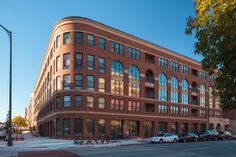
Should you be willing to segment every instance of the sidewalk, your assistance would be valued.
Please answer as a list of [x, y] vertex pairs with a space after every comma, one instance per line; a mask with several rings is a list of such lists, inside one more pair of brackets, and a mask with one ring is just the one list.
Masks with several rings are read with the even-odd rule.
[[124, 145], [128, 145], [141, 144], [146, 142], [142, 140], [119, 140], [115, 143], [104, 144], [100, 144], [86, 145], [87, 144], [82, 145], [74, 144], [74, 140], [68, 140], [54, 139], [46, 137], [34, 137], [30, 135], [32, 134], [24, 134], [25, 140], [21, 141], [13, 141], [13, 146], [9, 147], [6, 144], [8, 143], [5, 141], [0, 141], [0, 151], [7, 151], [20, 152], [29, 151], [48, 150], [61, 150], [73, 148], [77, 148], [94, 147], [112, 147]]

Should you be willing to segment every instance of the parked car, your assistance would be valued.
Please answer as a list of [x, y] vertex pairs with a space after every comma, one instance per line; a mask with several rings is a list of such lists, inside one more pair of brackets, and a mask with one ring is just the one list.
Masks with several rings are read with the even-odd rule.
[[163, 134], [159, 134], [158, 136], [151, 137], [151, 143], [159, 143], [168, 142], [172, 142], [176, 143], [179, 139], [178, 136], [171, 133], [161, 133]]
[[218, 139], [222, 140], [226, 139], [231, 140], [232, 138], [232, 134], [228, 131], [222, 131], [218, 133], [220, 134], [219, 135]]
[[6, 133], [4, 129], [2, 128], [0, 128], [0, 137], [1, 139], [6, 137]]
[[179, 141], [184, 142], [188, 142], [192, 141], [197, 142], [198, 140], [198, 135], [196, 135], [196, 134], [192, 132], [188, 132], [188, 133], [183, 134], [179, 137]]
[[204, 141], [211, 140], [217, 140], [219, 137], [219, 133], [215, 130], [208, 130], [204, 132], [199, 135], [199, 139]]

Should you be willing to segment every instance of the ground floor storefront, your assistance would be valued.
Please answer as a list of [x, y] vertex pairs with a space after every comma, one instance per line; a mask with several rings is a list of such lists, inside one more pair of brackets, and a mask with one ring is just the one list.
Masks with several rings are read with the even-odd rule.
[[40, 136], [45, 136], [58, 138], [77, 139], [112, 139], [135, 138], [146, 138], [162, 133], [167, 132], [171, 132], [179, 135], [186, 132], [191, 131], [199, 132], [207, 129], [207, 121], [204, 119], [199, 119], [175, 117], [166, 117], [144, 116], [137, 117], [135, 116], [107, 115], [97, 114], [72, 114], [59, 114], [53, 115], [38, 122], [38, 128]]

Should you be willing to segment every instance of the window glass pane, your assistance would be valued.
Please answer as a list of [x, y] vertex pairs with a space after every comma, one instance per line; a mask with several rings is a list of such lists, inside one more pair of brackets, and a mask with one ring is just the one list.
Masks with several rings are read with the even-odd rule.
[[106, 43], [105, 39], [100, 37], [99, 40], [99, 48], [104, 49], [105, 49]]
[[94, 70], [95, 69], [94, 56], [92, 55], [88, 55], [87, 61], [88, 67], [87, 66], [88, 70]]
[[82, 107], [83, 105], [83, 96], [75, 96], [75, 107]]
[[70, 107], [70, 96], [64, 96], [64, 107]]
[[90, 108], [94, 108], [94, 97], [90, 96], [87, 96], [87, 107]]
[[87, 78], [87, 90], [95, 91], [94, 90], [94, 76], [88, 75]]
[[64, 90], [70, 90], [70, 75], [64, 75], [63, 78]]
[[63, 135], [66, 137], [70, 136], [70, 119], [63, 119]]
[[83, 54], [81, 53], [76, 53], [75, 56], [75, 69], [77, 70], [78, 69], [82, 69], [83, 67]]
[[83, 134], [83, 120], [81, 119], [76, 118], [75, 121], [75, 136], [77, 137], [81, 137]]
[[87, 38], [88, 36], [88, 45], [94, 46], [95, 45], [95, 41], [94, 37], [95, 39], [94, 35], [88, 34]]
[[75, 32], [74, 37], [75, 42], [74, 40], [75, 44], [81, 44], [79, 45], [83, 44], [83, 33], [81, 32]]
[[70, 42], [70, 33], [64, 33], [63, 36], [63, 44], [69, 44]]
[[76, 74], [75, 77], [75, 89], [77, 89], [82, 90], [83, 88], [83, 76], [80, 74]]
[[63, 57], [63, 69], [69, 69], [70, 65], [70, 54], [64, 54]]
[[101, 73], [105, 73], [105, 59], [100, 57], [99, 58], [99, 72]]

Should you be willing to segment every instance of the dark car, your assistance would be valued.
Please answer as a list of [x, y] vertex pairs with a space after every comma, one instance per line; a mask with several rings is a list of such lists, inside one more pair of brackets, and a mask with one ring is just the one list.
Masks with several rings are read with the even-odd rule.
[[179, 141], [184, 142], [188, 142], [192, 141], [197, 142], [198, 140], [198, 135], [196, 135], [196, 134], [192, 132], [188, 132], [188, 133], [183, 134], [179, 137]]
[[226, 139], [231, 140], [232, 138], [232, 134], [228, 131], [223, 131], [219, 132], [219, 138], [218, 139], [222, 140]]
[[217, 140], [219, 137], [219, 133], [215, 130], [208, 130], [204, 132], [199, 135], [199, 139], [204, 141], [211, 140]]

